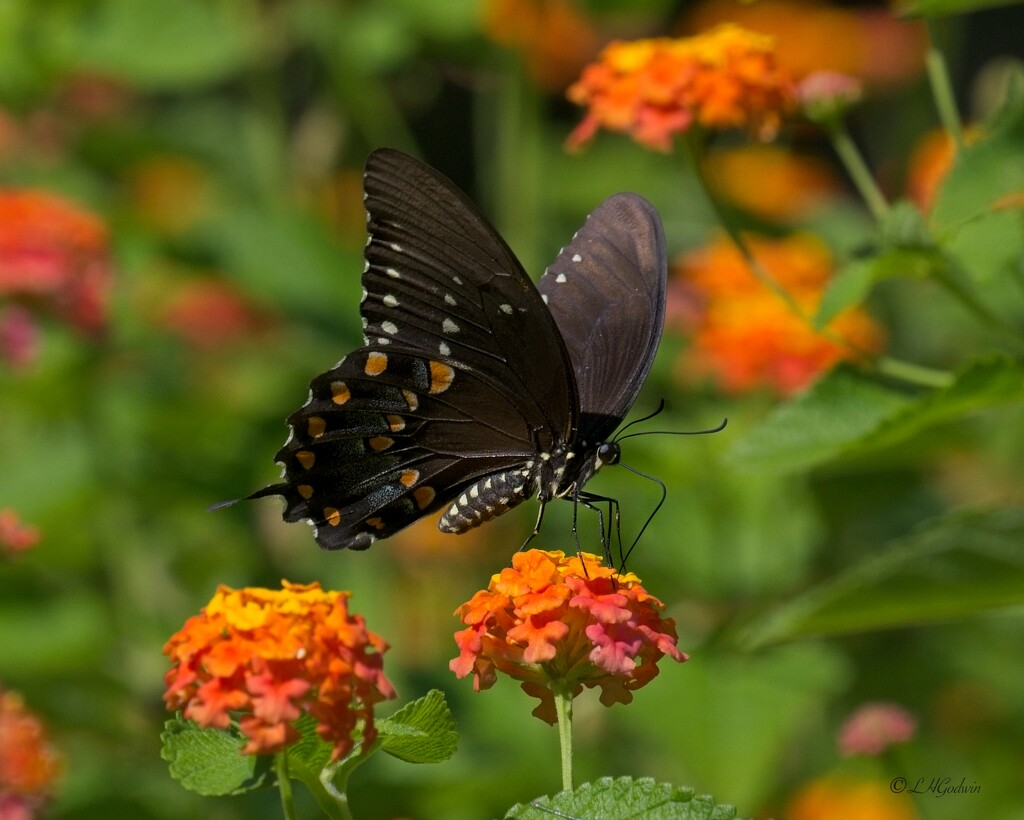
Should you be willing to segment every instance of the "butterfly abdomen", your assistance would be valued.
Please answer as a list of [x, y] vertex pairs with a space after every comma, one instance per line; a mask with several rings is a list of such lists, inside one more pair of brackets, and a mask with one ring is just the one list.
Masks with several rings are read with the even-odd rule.
[[489, 475], [466, 488], [448, 508], [439, 520], [438, 527], [443, 533], [462, 533], [498, 516], [521, 503], [532, 494], [530, 483], [534, 481], [531, 467], [518, 467]]

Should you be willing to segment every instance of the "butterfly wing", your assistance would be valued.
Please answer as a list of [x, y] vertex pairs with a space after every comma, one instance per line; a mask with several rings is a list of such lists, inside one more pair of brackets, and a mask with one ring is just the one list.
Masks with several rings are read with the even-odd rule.
[[617, 427], [634, 402], [651, 367], [659, 343], [664, 320], [667, 277], [667, 254], [661, 220], [656, 210], [644, 197], [622, 192], [607, 199], [590, 214], [569, 245], [563, 248], [538, 283], [572, 361], [581, 409], [580, 440], [584, 446], [603, 442]]
[[553, 319], [537, 291], [504, 241], [453, 183], [429, 167], [400, 152], [382, 148], [368, 158], [364, 180], [368, 230], [361, 309], [365, 344], [311, 383], [309, 401], [287, 419], [292, 433], [276, 458], [284, 467], [283, 480], [249, 497], [279, 494], [286, 498], [285, 520], [312, 522], [320, 547], [363, 549], [451, 501], [480, 478], [521, 465], [550, 448], [554, 439], [571, 440], [578, 424], [578, 405], [570, 360]]

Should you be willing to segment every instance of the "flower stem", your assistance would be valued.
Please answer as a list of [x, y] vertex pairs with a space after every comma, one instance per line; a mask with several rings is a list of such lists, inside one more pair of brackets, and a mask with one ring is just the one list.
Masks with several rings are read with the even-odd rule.
[[842, 122], [837, 120], [829, 126], [828, 131], [833, 147], [858, 191], [864, 200], [876, 222], [884, 221], [889, 212], [889, 205], [876, 183], [867, 165], [845, 126]]
[[572, 759], [573, 752], [572, 743], [572, 691], [559, 688], [554, 694], [561, 753], [562, 783], [564, 791], [572, 791], [574, 787], [573, 782]]
[[717, 198], [714, 194], [704, 173], [700, 158], [700, 151], [696, 137], [689, 133], [682, 138], [686, 157], [712, 211], [719, 225], [739, 252], [756, 278], [784, 302], [795, 315], [810, 323], [810, 318], [789, 292], [777, 282], [773, 276], [765, 269], [750, 249], [742, 235], [725, 212]]
[[295, 807], [291, 780], [289, 775], [287, 755], [285, 752], [278, 752], [275, 757], [278, 785], [284, 817], [288, 820], [299, 820]]
[[938, 34], [935, 20], [926, 16], [925, 18], [929, 35], [929, 49], [926, 56], [926, 69], [939, 117], [946, 131], [954, 141], [958, 150], [964, 146], [963, 129], [956, 102], [945, 57], [937, 46]]

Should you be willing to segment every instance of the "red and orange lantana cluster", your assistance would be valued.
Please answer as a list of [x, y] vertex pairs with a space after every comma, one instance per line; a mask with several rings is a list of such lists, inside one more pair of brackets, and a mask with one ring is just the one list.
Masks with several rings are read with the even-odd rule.
[[38, 530], [34, 527], [23, 523], [17, 513], [11, 509], [0, 509], [0, 559], [7, 557], [13, 557], [32, 549], [38, 544], [40, 537]]
[[680, 320], [684, 331], [692, 335], [692, 346], [682, 364], [685, 378], [710, 376], [726, 393], [741, 393], [766, 387], [786, 396], [806, 386], [838, 361], [877, 351], [882, 345], [882, 331], [860, 307], [841, 312], [828, 326], [829, 337], [817, 332], [806, 318], [815, 314], [833, 269], [833, 258], [824, 243], [809, 234], [797, 234], [780, 239], [748, 237], [747, 243], [758, 262], [793, 299], [806, 316], [799, 316], [755, 276], [737, 248], [724, 237], [684, 255], [676, 264], [676, 274], [697, 303], [691, 315]]
[[52, 313], [78, 331], [94, 335], [104, 330], [107, 319], [107, 303], [111, 280], [107, 229], [100, 220], [57, 195], [35, 190], [0, 190], [0, 358], [17, 367], [33, 359], [36, 334], [32, 314], [37, 311]]
[[58, 757], [47, 738], [45, 729], [39, 718], [27, 709], [20, 695], [0, 689], [0, 818], [33, 818], [46, 802], [60, 769]]
[[167, 689], [164, 698], [170, 709], [183, 708], [185, 717], [205, 726], [227, 728], [232, 716], [238, 714], [241, 731], [250, 739], [242, 752], [253, 754], [277, 753], [299, 738], [292, 723], [305, 712], [317, 719], [319, 736], [334, 745], [333, 759], [340, 759], [354, 747], [353, 732], [361, 720], [363, 749], [375, 740], [373, 707], [377, 702], [396, 696], [383, 671], [382, 660], [387, 644], [367, 628], [362, 617], [348, 613], [349, 593], [324, 591], [317, 583], [305, 585], [284, 582], [282, 590], [220, 587], [210, 603], [166, 643], [164, 650], [174, 665], [165, 678]]
[[479, 591], [456, 611], [467, 628], [455, 634], [461, 654], [449, 664], [459, 678], [472, 674], [477, 692], [493, 686], [498, 671], [522, 682], [523, 691], [541, 701], [532, 714], [550, 723], [556, 723], [555, 692], [578, 695], [584, 687], [600, 687], [602, 704], [630, 703], [633, 691], [645, 685], [658, 674], [658, 662], [665, 655], [680, 663], [688, 657], [678, 649], [674, 621], [662, 617], [663, 604], [645, 591], [636, 575], [604, 567], [598, 557], [585, 553], [568, 557], [560, 551], [530, 550], [513, 555], [512, 566], [493, 576], [487, 589]]
[[725, 23], [705, 33], [689, 38], [660, 38], [611, 43], [567, 91], [569, 99], [587, 109], [584, 119], [569, 136], [568, 144], [573, 149], [589, 141], [600, 128], [626, 133], [639, 143], [665, 152], [671, 148], [672, 137], [697, 125], [710, 129], [743, 128], [766, 140], [776, 135], [783, 116], [794, 106], [794, 87], [791, 77], [776, 65], [772, 38]]

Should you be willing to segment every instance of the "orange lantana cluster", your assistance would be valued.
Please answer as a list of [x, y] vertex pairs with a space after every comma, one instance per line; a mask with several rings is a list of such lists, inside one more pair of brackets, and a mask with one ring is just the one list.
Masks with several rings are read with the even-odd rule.
[[829, 338], [815, 331], [806, 318], [814, 315], [833, 269], [832, 257], [826, 246], [812, 235], [798, 234], [780, 239], [748, 238], [747, 242], [755, 258], [806, 314], [803, 318], [758, 280], [736, 247], [724, 237], [683, 256], [676, 264], [676, 272], [697, 303], [694, 311], [679, 321], [694, 340], [684, 364], [684, 376], [711, 376], [725, 392], [738, 393], [768, 387], [785, 396], [804, 387], [838, 361], [881, 348], [882, 332], [861, 308], [848, 309], [828, 324]]
[[303, 585], [284, 582], [282, 591], [253, 588], [237, 590], [222, 585], [208, 605], [165, 644], [164, 651], [174, 665], [165, 678], [167, 689], [164, 698], [170, 709], [184, 708], [184, 716], [204, 726], [228, 727], [232, 714], [240, 715], [240, 730], [250, 739], [242, 752], [253, 754], [275, 753], [299, 738], [292, 723], [305, 712], [318, 720], [317, 733], [334, 745], [333, 758], [340, 759], [353, 748], [352, 732], [361, 719], [363, 749], [375, 740], [373, 704], [396, 696], [382, 669], [382, 659], [387, 643], [366, 628], [362, 617], [348, 613], [349, 593], [324, 591], [317, 583]]
[[647, 593], [633, 573], [620, 574], [602, 564], [597, 556], [585, 553], [568, 557], [561, 551], [530, 550], [514, 554], [511, 566], [493, 576], [487, 589], [479, 591], [455, 612], [468, 627], [455, 635], [461, 654], [449, 664], [459, 678], [472, 674], [477, 692], [494, 685], [497, 670], [521, 681], [523, 690], [542, 701], [532, 714], [552, 724], [556, 721], [554, 692], [578, 695], [584, 687], [600, 687], [602, 704], [630, 703], [633, 692], [658, 675], [658, 661], [666, 655], [681, 663], [688, 657], [678, 649], [674, 621], [661, 617], [662, 603]]
[[48, 740], [43, 725], [37, 716], [30, 712], [19, 695], [0, 689], [0, 818], [33, 818], [45, 803], [59, 773], [59, 760]]
[[604, 49], [597, 62], [589, 65], [567, 93], [570, 100], [588, 109], [583, 120], [571, 134], [567, 143], [574, 148], [586, 143], [600, 127], [629, 134], [639, 143], [663, 151], [670, 150], [673, 135], [687, 131], [695, 124], [711, 129], [746, 128], [765, 140], [775, 136], [784, 114], [794, 106], [794, 88], [790, 76], [776, 66], [773, 39], [727, 23], [692, 38], [659, 38], [612, 43]]

